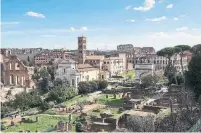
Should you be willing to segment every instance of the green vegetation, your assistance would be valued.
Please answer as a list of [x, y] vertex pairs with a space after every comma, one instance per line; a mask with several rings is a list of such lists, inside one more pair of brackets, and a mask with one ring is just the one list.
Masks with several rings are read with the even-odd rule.
[[200, 44], [193, 46], [191, 50], [192, 54], [192, 58], [190, 62], [188, 67], [189, 71], [186, 74], [186, 78], [187, 76], [186, 81], [187, 83], [186, 84], [190, 85], [190, 86], [195, 93], [196, 99], [197, 100], [198, 100], [200, 96], [201, 98], [201, 44]]
[[97, 91], [102, 90], [106, 88], [107, 88], [108, 84], [109, 83], [105, 80], [100, 80], [102, 81], [95, 81], [83, 82], [79, 82], [78, 88], [79, 94], [84, 94], [91, 93]]
[[128, 71], [120, 74], [117, 76], [122, 76], [128, 78], [130, 80], [134, 80], [135, 78], [135, 71], [134, 70], [130, 70]]
[[152, 76], [151, 74], [143, 77], [142, 78], [142, 86], [145, 88], [156, 85], [157, 82], [158, 84], [160, 77], [156, 75]]
[[[122, 106], [122, 105], [124, 101], [125, 100], [120, 99], [122, 98], [120, 97], [117, 95], [116, 94], [116, 99], [114, 99], [114, 95], [112, 94], [105, 94], [101, 95], [98, 99], [98, 103], [111, 106], [120, 106], [118, 107]], [[108, 95], [108, 98], [106, 98], [106, 95]]]
[[68, 121], [68, 118], [65, 116], [56, 116], [40, 115], [35, 115], [35, 116], [25, 117], [26, 119], [28, 118], [34, 121], [36, 120], [36, 116], [38, 116], [39, 116], [38, 121], [39, 122], [27, 123], [22, 123], [21, 126], [18, 122], [17, 125], [15, 122], [15, 126], [11, 127], [7, 127], [9, 128], [3, 131], [5, 132], [17, 132], [21, 130], [29, 130], [33, 132], [37, 130], [40, 131], [44, 131], [48, 129], [49, 128], [51, 128], [51, 126], [55, 127], [58, 122], [62, 120], [63, 121]]
[[80, 95], [76, 96], [73, 98], [63, 103], [68, 107], [79, 102], [81, 102], [87, 100], [88, 96], [87, 95], [83, 96]]

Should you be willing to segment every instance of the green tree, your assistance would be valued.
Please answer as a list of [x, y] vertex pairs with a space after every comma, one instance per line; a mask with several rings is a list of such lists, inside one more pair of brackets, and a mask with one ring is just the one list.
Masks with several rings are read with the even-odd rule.
[[99, 83], [99, 89], [102, 90], [106, 88], [107, 88], [108, 84], [109, 83], [105, 80], [101, 80]]
[[46, 68], [41, 68], [39, 72], [40, 77], [42, 78], [46, 78], [50, 79], [51, 77], [49, 76], [51, 76]]
[[73, 88], [66, 86], [58, 86], [53, 89], [51, 90], [50, 91], [47, 98], [46, 99], [47, 102], [52, 101], [56, 101], [58, 103], [64, 102], [64, 101], [68, 100], [77, 95], [76, 89], [74, 88]]
[[192, 58], [190, 62], [189, 63], [188, 70], [189, 70], [186, 74], [187, 81], [187, 85], [188, 83], [194, 91], [196, 95], [197, 100], [201, 94], [201, 44], [199, 44], [194, 46], [193, 46], [191, 51], [193, 52], [192, 54]]
[[175, 49], [172, 47], [166, 47], [168, 48], [164, 48], [158, 51], [157, 54], [158, 56], [162, 56], [167, 58], [168, 59], [168, 63], [166, 67], [164, 75], [167, 76], [169, 72], [173, 71], [171, 69], [173, 65], [171, 59], [171, 58], [175, 53]]
[[54, 107], [54, 104], [51, 102], [49, 102], [43, 101], [39, 107], [42, 111], [44, 111]]
[[87, 82], [79, 82], [78, 87], [79, 94], [86, 94], [90, 92], [91, 90], [90, 91], [91, 87], [90, 89], [90, 84]]
[[13, 107], [16, 109], [26, 110], [27, 109], [37, 107], [41, 105], [42, 100], [40, 96], [37, 92], [38, 91], [34, 91], [27, 93], [28, 92], [23, 92], [16, 95], [15, 96], [15, 100], [13, 102]]
[[50, 86], [49, 82], [50, 83], [48, 78], [44, 77], [40, 79], [38, 83], [38, 88], [44, 92], [45, 92], [45, 93], [49, 91], [49, 84]]
[[52, 82], [54, 79], [54, 67], [47, 67], [47, 70], [51, 77]]
[[53, 82], [54, 86], [62, 86], [63, 85], [63, 81], [60, 79], [58, 78]]
[[154, 118], [151, 116], [135, 116], [133, 117], [129, 117], [127, 121], [128, 130], [132, 132], [153, 132], [154, 130]]
[[180, 63], [182, 70], [182, 74], [184, 74], [183, 61], [183, 56], [185, 51], [190, 51], [191, 47], [188, 45], [178, 45], [173, 48], [175, 48], [175, 52], [179, 54], [180, 56]]
[[89, 81], [90, 92], [93, 92], [98, 90], [99, 88], [99, 87], [96, 81]]
[[155, 75], [152, 76], [150, 73], [149, 75], [142, 77], [142, 85], [141, 83], [142, 87], [146, 88], [154, 85], [159, 81], [159, 77]]

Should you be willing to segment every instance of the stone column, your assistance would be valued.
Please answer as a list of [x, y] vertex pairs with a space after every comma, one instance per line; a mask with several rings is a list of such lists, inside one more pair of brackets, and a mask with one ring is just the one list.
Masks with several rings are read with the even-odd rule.
[[10, 75], [9, 78], [9, 83], [11, 86], [12, 82], [12, 75]]
[[15, 82], [14, 80], [15, 83], [13, 84], [17, 85], [17, 76], [13, 76], [15, 77]]
[[23, 87], [24, 83], [24, 76], [22, 76], [21, 79], [21, 84]]

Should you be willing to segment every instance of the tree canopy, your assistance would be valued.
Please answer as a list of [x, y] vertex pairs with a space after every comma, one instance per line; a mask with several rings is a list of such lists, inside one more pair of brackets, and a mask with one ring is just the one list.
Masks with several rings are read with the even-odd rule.
[[161, 56], [169, 58], [174, 55], [175, 52], [173, 47], [166, 47], [168, 48], [164, 48], [158, 51], [157, 54], [159, 56]]
[[201, 53], [200, 55], [201, 51], [201, 44], [199, 44], [192, 47], [191, 51], [193, 52], [192, 54], [192, 58], [190, 62], [189, 61], [189, 65], [188, 67], [189, 71], [186, 73], [187, 79], [188, 82], [193, 89], [196, 95], [196, 99], [197, 97], [198, 99], [201, 94]]

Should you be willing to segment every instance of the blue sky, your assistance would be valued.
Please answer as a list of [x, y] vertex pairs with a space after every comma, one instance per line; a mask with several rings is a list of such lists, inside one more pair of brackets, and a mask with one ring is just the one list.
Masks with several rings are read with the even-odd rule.
[[77, 37], [81, 35], [87, 36], [87, 49], [116, 49], [116, 46], [120, 44], [132, 44], [137, 47], [148, 46], [152, 46], [158, 49], [168, 46], [172, 46], [180, 44], [187, 44], [192, 45], [201, 43], [201, 19], [200, 14], [201, 0], [2, 0], [1, 7], [2, 5], [1, 17], [2, 47], [16, 47], [18, 48], [27, 47], [60, 48], [75, 49], [77, 48]]

